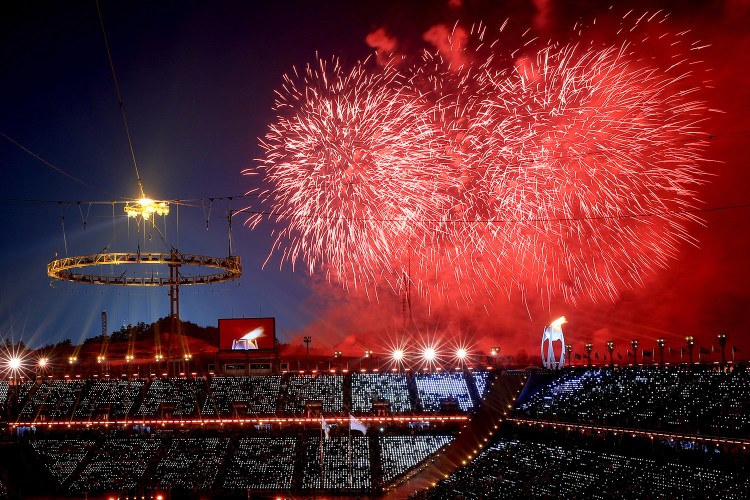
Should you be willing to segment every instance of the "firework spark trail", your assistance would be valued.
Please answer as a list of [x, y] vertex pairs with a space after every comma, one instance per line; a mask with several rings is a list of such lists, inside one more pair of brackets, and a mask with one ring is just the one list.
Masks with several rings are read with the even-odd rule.
[[361, 64], [347, 74], [335, 63], [331, 66], [322, 61], [317, 69], [309, 66], [300, 86], [288, 79], [284, 95], [277, 104], [280, 109], [291, 109], [291, 116], [282, 118], [272, 127], [263, 144], [268, 153], [269, 179], [275, 185], [277, 210], [281, 218], [292, 223], [280, 233], [277, 245], [287, 238], [290, 243], [284, 250], [284, 258], [292, 261], [303, 260], [311, 273], [323, 265], [333, 280], [352, 285], [379, 280], [380, 270], [392, 267], [392, 258], [420, 232], [419, 222], [440, 218], [435, 209], [444, 204], [434, 182], [440, 171], [435, 152], [428, 148], [415, 148], [413, 144], [428, 144], [440, 140], [423, 118], [425, 103], [408, 92], [395, 70], [369, 76]]
[[441, 53], [427, 53], [414, 67], [372, 69], [366, 61], [345, 72], [336, 62], [309, 66], [303, 76], [288, 77], [277, 99], [278, 118], [262, 143], [266, 153], [263, 163], [273, 190], [273, 212], [287, 224], [278, 237], [273, 251], [282, 249], [282, 261], [303, 262], [310, 273], [323, 269], [330, 280], [355, 288], [401, 287], [406, 273], [422, 294], [443, 296], [457, 303], [469, 303], [477, 296], [518, 290], [550, 300], [615, 299], [622, 290], [640, 285], [655, 269], [666, 267], [683, 241], [693, 242], [687, 229], [696, 186], [705, 179], [699, 167], [706, 144], [698, 138], [705, 104], [692, 96], [699, 89], [686, 86], [689, 62], [680, 55], [667, 71], [637, 54], [632, 42], [598, 48], [583, 44], [549, 45], [523, 56], [502, 56], [496, 44], [483, 44], [459, 67], [443, 61]]

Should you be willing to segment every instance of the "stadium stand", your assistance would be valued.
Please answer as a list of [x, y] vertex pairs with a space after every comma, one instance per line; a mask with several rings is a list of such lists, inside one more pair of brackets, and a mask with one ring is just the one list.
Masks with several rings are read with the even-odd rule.
[[480, 398], [483, 398], [486, 394], [490, 380], [490, 372], [482, 370], [477, 371], [472, 371], [472, 377]]
[[[387, 490], [414, 491], [411, 486], [446, 457], [453, 464], [447, 481], [425, 494], [429, 498], [452, 498], [450, 491], [465, 497], [748, 497], [750, 378], [742, 366], [725, 371], [708, 367], [569, 369], [492, 375], [489, 372], [305, 374], [203, 378], [155, 378], [145, 380], [49, 380], [6, 385], [5, 464], [26, 456], [37, 469], [18, 476], [27, 458], [13, 465], [10, 487], [17, 486], [14, 477], [40, 477], [40, 492], [47, 484], [66, 497], [107, 494], [115, 491], [138, 498], [160, 488], [183, 496], [210, 495], [212, 498], [246, 498], [248, 490], [260, 495], [377, 495]], [[490, 429], [456, 460], [448, 453], [480, 424]], [[353, 433], [349, 442], [348, 412], [353, 411], [368, 425], [367, 435]], [[310, 415], [309, 402], [331, 423], [330, 439], [322, 439], [320, 415]], [[387, 416], [374, 413], [375, 403], [390, 403]], [[479, 453], [467, 467], [453, 471], [464, 460]], [[460, 415], [446, 415], [446, 400]], [[258, 420], [232, 421], [232, 417], [250, 415]], [[161, 423], [160, 418], [194, 415]], [[500, 401], [500, 388], [513, 399]], [[510, 415], [506, 415], [521, 390], [520, 398]], [[662, 433], [655, 440], [648, 432]]]
[[399, 373], [353, 373], [351, 382], [352, 412], [369, 413], [374, 412], [374, 402], [386, 403], [391, 413], [408, 413], [412, 411], [411, 399], [409, 393], [407, 374]]
[[[338, 493], [355, 492], [366, 494], [370, 492], [372, 487], [372, 478], [370, 464], [370, 452], [369, 441], [368, 437], [356, 436], [346, 437], [338, 436], [323, 440], [323, 446], [321, 450], [321, 439], [317, 437], [310, 437], [304, 440], [302, 453], [304, 468], [302, 486], [303, 490], [313, 490], [322, 489]], [[323, 466], [321, 471], [321, 457]]]
[[187, 417], [199, 415], [198, 406], [198, 396], [200, 392], [205, 393], [205, 380], [200, 378], [156, 378], [149, 384], [144, 398], [139, 408], [135, 412], [136, 416], [160, 416]]
[[750, 478], [744, 473], [707, 465], [697, 465], [668, 460], [646, 458], [552, 443], [502, 438], [486, 449], [469, 464], [429, 491], [411, 496], [415, 499], [494, 498], [695, 498], [746, 498], [750, 490]]
[[568, 371], [556, 377], [539, 391], [518, 405], [513, 416], [561, 421], [597, 424], [678, 432], [694, 432], [723, 436], [750, 436], [750, 377], [743, 367], [727, 371], [706, 367], [656, 369], [641, 367], [631, 367], [623, 369], [597, 369]]
[[464, 373], [422, 373], [415, 375], [414, 379], [417, 387], [418, 395], [422, 408], [427, 411], [440, 411], [445, 401], [452, 399], [456, 400], [459, 408], [464, 412], [472, 410], [474, 406]]
[[110, 420], [121, 419], [132, 413], [134, 406], [140, 398], [144, 384], [143, 380], [97, 380], [89, 381], [87, 388], [83, 392], [79, 402], [74, 412], [74, 418], [81, 420]]
[[57, 482], [58, 486], [62, 486], [68, 481], [90, 451], [94, 448], [96, 442], [92, 439], [46, 439], [32, 441], [31, 445], [38, 458], [39, 463], [48, 470]]
[[156, 450], [162, 445], [159, 438], [151, 436], [137, 437], [106, 439], [101, 447], [93, 451], [93, 454], [70, 486], [70, 490], [77, 492], [102, 492], [110, 490], [119, 490], [124, 491], [135, 490], [139, 482], [143, 477], [150, 462], [154, 460]]
[[164, 458], [157, 464], [156, 475], [160, 487], [166, 486], [174, 490], [190, 491], [194, 489], [201, 491], [210, 491], [225, 457], [229, 438], [207, 437], [203, 438], [173, 438]]
[[46, 380], [29, 392], [29, 396], [20, 413], [19, 419], [26, 421], [50, 421], [63, 420], [70, 415], [81, 391], [85, 382], [78, 380], [69, 381], [65, 380]]
[[379, 441], [382, 466], [382, 482], [388, 483], [416, 466], [455, 438], [451, 435], [412, 435], [410, 436], [380, 436]]
[[275, 491], [292, 489], [293, 480], [297, 442], [297, 438], [285, 436], [283, 437], [244, 437], [240, 439], [228, 463], [223, 488], [228, 491], [267, 490]]
[[214, 377], [209, 381], [209, 391], [202, 410], [203, 415], [230, 416], [271, 415], [276, 413], [282, 376], [276, 375], [264, 376]]
[[284, 400], [284, 408], [287, 413], [300, 414], [306, 411], [308, 402], [322, 402], [322, 410], [327, 413], [343, 413], [343, 403], [344, 399], [343, 388], [344, 375], [303, 375], [291, 374], [282, 386], [282, 396]]
[[0, 407], [5, 407], [8, 401], [9, 382], [6, 380], [2, 380], [0, 383]]

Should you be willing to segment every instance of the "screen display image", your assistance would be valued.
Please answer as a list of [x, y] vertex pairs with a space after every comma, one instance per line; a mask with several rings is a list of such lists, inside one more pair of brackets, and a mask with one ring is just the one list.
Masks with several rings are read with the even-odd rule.
[[242, 351], [249, 350], [270, 350], [275, 348], [275, 318], [234, 318], [232, 319], [219, 319], [219, 350], [238, 350]]

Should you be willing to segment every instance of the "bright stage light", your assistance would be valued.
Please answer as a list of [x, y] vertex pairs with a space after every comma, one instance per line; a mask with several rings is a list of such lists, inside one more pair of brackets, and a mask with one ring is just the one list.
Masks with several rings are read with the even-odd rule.
[[38, 360], [38, 365], [41, 369], [42, 368], [46, 367], [48, 361], [47, 358], [43, 357]]
[[134, 218], [141, 217], [146, 220], [150, 219], [153, 214], [165, 216], [169, 214], [169, 206], [167, 202], [163, 201], [158, 202], [148, 198], [142, 198], [134, 203], [126, 203], [124, 210], [128, 217]]
[[22, 362], [20, 358], [17, 357], [13, 357], [9, 359], [8, 365], [11, 370], [16, 371], [21, 367]]
[[463, 348], [459, 348], [456, 352], [456, 356], [459, 360], [463, 360], [468, 356], [468, 352], [467, 349]]
[[400, 349], [397, 349], [393, 351], [392, 356], [391, 356], [394, 361], [401, 361], [403, 360], [405, 355], [404, 351]]
[[423, 351], [422, 356], [425, 361], [430, 362], [434, 362], [437, 357], [437, 353], [434, 347], [426, 347]]

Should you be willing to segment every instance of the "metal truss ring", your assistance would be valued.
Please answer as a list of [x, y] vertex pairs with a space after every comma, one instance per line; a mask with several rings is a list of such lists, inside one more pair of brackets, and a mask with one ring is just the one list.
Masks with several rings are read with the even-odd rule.
[[[139, 253], [121, 252], [123, 253], [104, 253], [82, 256], [68, 257], [54, 260], [47, 265], [47, 273], [50, 278], [79, 283], [122, 286], [184, 286], [220, 283], [240, 278], [242, 274], [240, 257], [232, 256], [221, 258], [175, 252], [165, 253]], [[194, 266], [220, 271], [198, 275], [183, 275], [175, 272], [176, 278], [155, 275], [139, 277], [120, 275], [107, 275], [74, 271], [92, 266], [107, 265], [147, 265], [166, 265], [171, 267]]]

